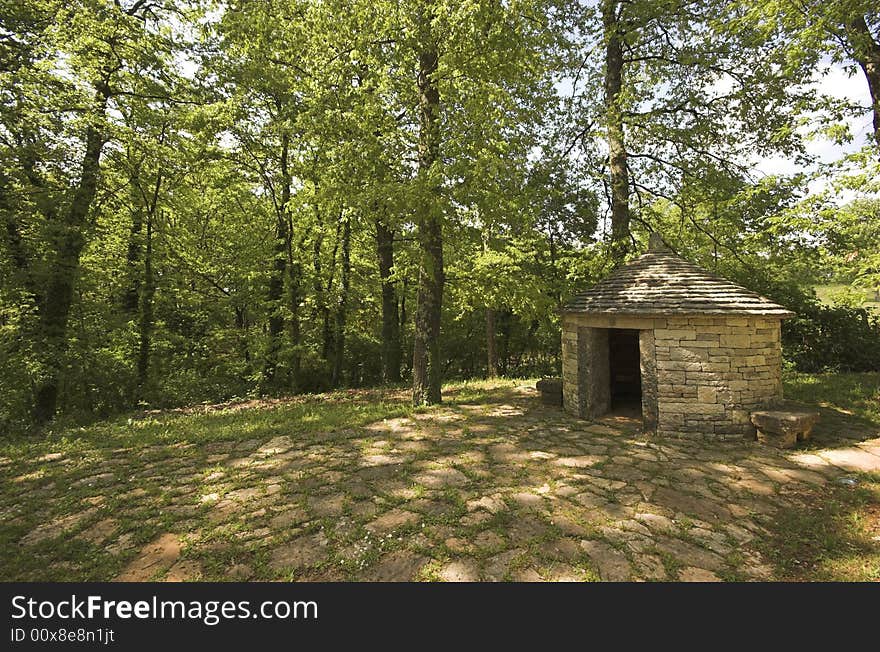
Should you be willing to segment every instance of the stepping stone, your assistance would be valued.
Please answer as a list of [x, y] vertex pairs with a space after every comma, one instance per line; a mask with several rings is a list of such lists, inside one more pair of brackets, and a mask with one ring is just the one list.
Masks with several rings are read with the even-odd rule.
[[308, 508], [319, 517], [328, 517], [339, 516], [343, 513], [346, 500], [345, 495], [334, 495], [311, 497], [307, 499]]
[[445, 468], [443, 469], [435, 469], [427, 471], [418, 475], [413, 478], [415, 482], [426, 487], [434, 489], [439, 489], [447, 487], [457, 487], [467, 484], [470, 480], [460, 471], [453, 468]]
[[505, 580], [513, 561], [524, 554], [526, 550], [520, 549], [511, 549], [489, 558], [484, 567], [483, 574], [486, 580], [497, 582]]
[[300, 537], [274, 550], [270, 555], [269, 567], [275, 570], [292, 569], [296, 570], [316, 566], [328, 558], [327, 538], [323, 534], [319, 533], [311, 535]]
[[583, 540], [580, 545], [597, 567], [602, 580], [617, 582], [623, 582], [630, 581], [632, 577], [632, 568], [629, 561], [624, 554], [604, 542], [588, 540]]
[[235, 581], [247, 581], [253, 576], [254, 572], [250, 566], [245, 564], [234, 564], [226, 573], [226, 577]]
[[55, 538], [74, 528], [82, 522], [88, 519], [98, 511], [98, 507], [92, 507], [82, 511], [62, 516], [57, 518], [50, 522], [38, 526], [33, 530], [27, 534], [19, 541], [19, 545], [30, 546], [49, 539]]
[[116, 520], [111, 518], [107, 518], [101, 520], [87, 528], [78, 535], [77, 538], [86, 541], [95, 545], [99, 545], [109, 538], [112, 533], [116, 530], [118, 524]]
[[275, 455], [286, 452], [288, 450], [293, 446], [293, 442], [289, 436], [278, 436], [271, 439], [260, 447], [256, 452], [265, 455]]
[[300, 507], [294, 507], [278, 513], [270, 519], [269, 523], [272, 528], [283, 529], [309, 521], [308, 514]]
[[526, 509], [535, 509], [533, 510], [541, 509], [544, 505], [544, 498], [536, 494], [525, 492], [511, 494], [511, 499], [520, 507]]
[[411, 551], [403, 550], [387, 554], [365, 574], [362, 579], [375, 582], [408, 582], [413, 580], [417, 574], [427, 563], [428, 559]]
[[664, 566], [661, 560], [658, 556], [649, 554], [637, 554], [634, 558], [639, 573], [645, 580], [664, 581], [667, 579], [667, 574]]
[[659, 487], [653, 497], [653, 502], [661, 506], [696, 517], [702, 520], [711, 522], [719, 519], [728, 521], [731, 517], [730, 510], [722, 504], [720, 500], [716, 502], [664, 487]]
[[167, 582], [178, 582], [193, 581], [199, 578], [202, 572], [201, 565], [197, 562], [193, 560], [180, 560], [173, 565], [164, 579]]
[[678, 539], [666, 537], [658, 537], [655, 542], [656, 548], [660, 551], [665, 552], [673, 556], [679, 561], [684, 564], [699, 564], [700, 567], [710, 569], [714, 571], [719, 571], [725, 566], [725, 562], [723, 558], [715, 553], [685, 541]]
[[481, 498], [468, 501], [466, 505], [468, 511], [475, 511], [479, 509], [483, 509], [493, 514], [506, 510], [507, 506], [503, 499], [498, 494], [490, 496], [485, 496]]
[[151, 580], [158, 572], [173, 565], [179, 558], [181, 551], [181, 545], [178, 535], [167, 533], [162, 535], [143, 548], [136, 558], [114, 580], [122, 582], [138, 582]]
[[108, 472], [86, 477], [72, 483], [70, 487], [77, 487], [86, 486], [91, 487], [101, 483], [107, 483], [113, 480], [116, 476], [112, 473]]
[[880, 457], [859, 448], [848, 448], [837, 450], [827, 450], [819, 453], [821, 457], [825, 459], [835, 466], [853, 472], [872, 472], [880, 470]]
[[714, 573], [708, 570], [696, 567], [686, 567], [679, 572], [679, 581], [684, 582], [721, 582], [722, 580]]
[[518, 582], [541, 582], [544, 580], [535, 569], [529, 568], [527, 569], [521, 569], [513, 571], [511, 575], [512, 580]]
[[664, 516], [652, 513], [639, 513], [635, 515], [635, 519], [645, 524], [650, 530], [665, 533], [673, 533], [678, 529], [675, 523], [670, 519]]
[[417, 513], [396, 508], [387, 512], [366, 525], [365, 529], [379, 535], [389, 533], [404, 526], [413, 524], [420, 520], [421, 516]]
[[584, 578], [581, 571], [567, 564], [559, 563], [555, 563], [550, 569], [545, 579], [549, 581], [558, 582], [582, 582]]
[[486, 530], [477, 535], [473, 543], [481, 550], [494, 550], [499, 548], [505, 544], [505, 539], [496, 533], [490, 530]]
[[575, 559], [580, 555], [581, 549], [577, 542], [574, 539], [562, 538], [549, 541], [543, 544], [540, 549], [541, 554], [546, 557], [552, 559], [566, 561], [571, 561]]
[[572, 468], [585, 468], [590, 467], [602, 461], [602, 457], [590, 455], [582, 455], [584, 456], [568, 457], [562, 457], [555, 460], [554, 464], [565, 467]]
[[450, 562], [444, 565], [439, 571], [439, 575], [442, 580], [448, 582], [476, 582], [480, 580], [479, 566], [474, 559], [464, 559]]

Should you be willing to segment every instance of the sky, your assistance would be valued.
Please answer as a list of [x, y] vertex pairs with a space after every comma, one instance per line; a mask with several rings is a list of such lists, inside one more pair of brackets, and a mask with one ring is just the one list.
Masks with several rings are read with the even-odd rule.
[[[857, 116], [847, 119], [850, 131], [854, 137], [852, 142], [842, 146], [824, 137], [816, 137], [806, 142], [807, 153], [817, 157], [821, 163], [830, 163], [841, 159], [844, 155], [857, 151], [866, 144], [871, 137], [872, 129], [872, 115], [869, 109], [871, 101], [866, 79], [860, 71], [851, 76], [839, 65], [834, 64], [815, 74], [816, 92], [833, 97], [846, 100], [865, 107], [865, 111]], [[755, 170], [768, 175], [775, 174], [791, 174], [810, 171], [790, 159], [783, 157], [771, 157], [754, 160]], [[827, 180], [817, 179], [810, 184], [810, 192], [817, 192], [827, 187]]]

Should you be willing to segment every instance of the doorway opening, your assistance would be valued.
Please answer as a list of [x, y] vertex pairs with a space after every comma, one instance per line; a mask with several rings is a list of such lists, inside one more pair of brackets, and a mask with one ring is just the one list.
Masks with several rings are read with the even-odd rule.
[[616, 414], [631, 416], [641, 418], [642, 403], [641, 370], [640, 366], [639, 331], [634, 329], [608, 329], [610, 408]]

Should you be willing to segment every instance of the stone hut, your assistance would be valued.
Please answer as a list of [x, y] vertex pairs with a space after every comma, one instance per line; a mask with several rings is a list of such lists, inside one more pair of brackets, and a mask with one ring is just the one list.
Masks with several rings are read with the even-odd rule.
[[769, 406], [782, 398], [780, 324], [793, 313], [761, 296], [714, 275], [674, 255], [655, 234], [645, 254], [625, 264], [590, 289], [574, 297], [562, 311], [562, 352], [563, 404], [566, 411], [590, 420], [617, 409], [640, 411], [645, 429], [659, 435], [726, 439], [756, 436], [749, 412]]

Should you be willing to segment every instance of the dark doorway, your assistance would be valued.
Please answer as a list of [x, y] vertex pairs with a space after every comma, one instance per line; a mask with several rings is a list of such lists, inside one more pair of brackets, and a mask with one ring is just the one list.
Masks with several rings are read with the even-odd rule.
[[634, 329], [609, 329], [609, 364], [611, 409], [616, 412], [624, 411], [641, 414], [641, 379], [639, 349], [639, 331]]

